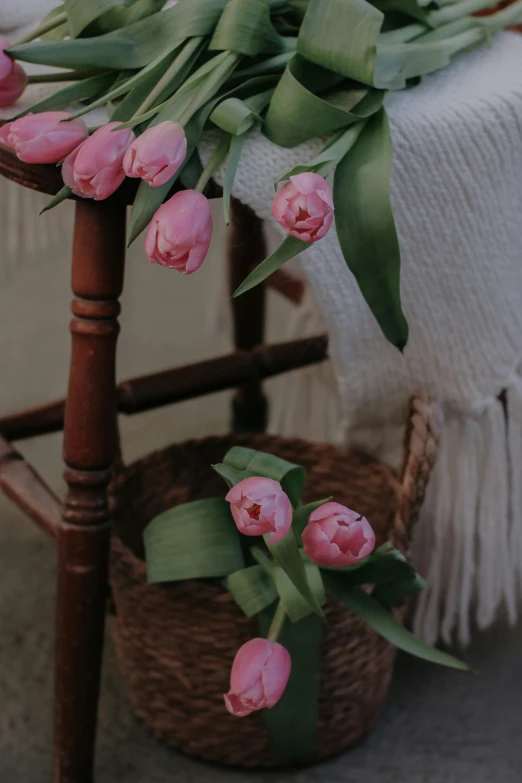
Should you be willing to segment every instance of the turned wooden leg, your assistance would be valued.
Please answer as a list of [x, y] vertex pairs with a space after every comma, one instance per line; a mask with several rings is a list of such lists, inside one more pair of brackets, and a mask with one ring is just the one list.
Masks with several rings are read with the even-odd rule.
[[123, 283], [125, 243], [125, 207], [107, 202], [79, 201], [76, 208], [72, 271], [72, 351], [64, 433], [65, 478], [68, 488], [58, 540], [58, 579], [55, 675], [55, 760], [54, 783], [92, 783], [93, 762], [104, 629], [110, 530], [107, 488], [116, 451], [116, 430], [115, 353], [118, 330], [119, 298]]
[[[262, 222], [249, 207], [242, 204], [236, 199], [232, 199], [231, 208], [231, 222], [227, 234], [230, 286], [231, 294], [247, 276], [267, 255]], [[233, 337], [236, 350], [250, 350], [262, 344], [264, 340], [265, 302], [265, 286], [261, 284], [240, 297], [231, 300], [233, 317]], [[255, 379], [237, 389], [233, 402], [233, 419], [232, 428], [234, 432], [262, 432], [266, 429], [268, 410], [267, 401], [262, 389], [261, 380]]]

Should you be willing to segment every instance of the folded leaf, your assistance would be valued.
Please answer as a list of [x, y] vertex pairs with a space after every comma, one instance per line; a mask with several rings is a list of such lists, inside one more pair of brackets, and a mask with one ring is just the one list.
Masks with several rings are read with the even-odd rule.
[[297, 49], [299, 53], [312, 62], [325, 68], [368, 85], [373, 85], [373, 81], [377, 52], [377, 43], [384, 17], [383, 13], [365, 0], [310, 0], [299, 34]]
[[278, 594], [274, 581], [259, 564], [230, 574], [225, 583], [226, 589], [233, 595], [234, 599], [246, 616], [251, 617], [260, 613], [277, 600]]
[[231, 97], [224, 100], [215, 108], [210, 117], [210, 121], [225, 131], [234, 135], [241, 135], [246, 133], [255, 122], [262, 122], [260, 113], [268, 105], [273, 94], [273, 89], [271, 89], [243, 100], [237, 97]]
[[385, 336], [393, 344], [402, 351], [408, 340], [408, 326], [402, 310], [400, 294], [400, 250], [390, 200], [390, 177], [392, 157], [392, 147], [387, 118], [383, 108], [367, 122], [356, 143], [337, 167], [334, 180], [334, 196], [336, 228], [341, 248], [348, 266], [354, 275], [363, 295]]
[[294, 508], [300, 506], [300, 500], [306, 478], [306, 470], [302, 467], [269, 453], [256, 451], [245, 447], [235, 446], [228, 451], [223, 460], [223, 464], [237, 472], [237, 484], [240, 479], [238, 475], [242, 474], [242, 478], [250, 476], [260, 476], [267, 477], [279, 482], [289, 498]]
[[372, 116], [382, 107], [384, 92], [353, 83], [338, 84], [345, 78], [306, 61], [302, 57], [296, 56], [291, 61], [277, 85], [268, 110], [263, 128], [265, 135], [273, 142], [284, 147], [294, 147], [312, 138], [326, 135]]
[[[321, 675], [321, 646], [323, 635], [323, 624], [317, 616], [310, 615], [299, 622], [285, 624], [278, 640], [288, 651], [292, 659], [292, 667], [288, 684], [280, 701], [271, 709], [263, 710], [272, 751], [283, 762], [305, 762], [315, 757], [316, 747], [316, 736]], [[260, 615], [259, 624], [260, 635], [266, 637], [275, 611], [268, 609]]]
[[215, 498], [191, 502], [171, 509], [161, 514], [149, 523], [144, 533], [145, 554], [148, 582], [151, 583], [201, 578], [226, 576], [245, 567], [239, 535], [231, 515], [229, 505], [222, 499]]
[[390, 643], [402, 650], [425, 660], [455, 669], [470, 670], [469, 666], [458, 659], [423, 642], [396, 621], [392, 615], [381, 604], [358, 587], [348, 587], [344, 586], [340, 577], [331, 573], [324, 573], [323, 577], [326, 589], [345, 603], [353, 612], [367, 623]]

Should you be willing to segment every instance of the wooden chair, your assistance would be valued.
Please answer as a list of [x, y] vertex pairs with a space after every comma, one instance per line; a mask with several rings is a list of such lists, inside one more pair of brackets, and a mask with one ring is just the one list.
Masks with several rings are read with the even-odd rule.
[[[121, 295], [124, 277], [126, 208], [135, 192], [130, 182], [105, 202], [77, 200], [72, 259], [72, 349], [67, 399], [0, 418], [0, 488], [56, 541], [58, 550], [58, 576], [55, 665], [55, 752], [54, 783], [91, 783], [107, 593], [107, 569], [111, 524], [107, 490], [119, 452], [117, 413], [131, 414], [229, 388], [237, 388], [233, 404], [234, 431], [262, 431], [266, 425], [267, 405], [262, 388], [263, 379], [326, 359], [327, 341], [326, 335], [267, 346], [263, 344], [265, 292], [261, 286], [233, 302], [235, 353], [196, 364], [115, 383], [115, 358]], [[69, 487], [63, 504], [10, 442], [64, 429], [65, 479]], [[251, 210], [236, 201], [233, 205], [233, 222], [227, 234], [231, 290], [265, 255], [261, 223]], [[0, 146], [0, 174], [23, 186], [53, 195], [63, 186], [56, 167], [27, 165], [17, 160], [8, 149]], [[295, 302], [302, 294], [301, 283], [281, 273], [271, 282]], [[219, 195], [215, 185], [210, 195]]]

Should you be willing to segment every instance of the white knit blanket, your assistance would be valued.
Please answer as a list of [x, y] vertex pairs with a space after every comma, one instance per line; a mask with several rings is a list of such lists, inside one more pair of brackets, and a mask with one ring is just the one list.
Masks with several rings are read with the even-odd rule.
[[[281, 384], [272, 409], [271, 430], [361, 447], [397, 466], [410, 394], [422, 390], [435, 394], [444, 404], [446, 419], [440, 454], [418, 529], [415, 552], [418, 568], [431, 584], [418, 605], [415, 630], [432, 643], [441, 634], [448, 641], [455, 633], [466, 644], [474, 618], [480, 628], [488, 626], [505, 605], [513, 622], [517, 613], [517, 593], [522, 581], [522, 36], [504, 32], [488, 47], [463, 56], [445, 71], [426, 78], [419, 87], [387, 97], [394, 147], [392, 196], [403, 259], [402, 286], [403, 303], [410, 325], [410, 341], [403, 357], [384, 340], [343, 260], [334, 231], [302, 256], [301, 265], [310, 283], [311, 294], [295, 314], [283, 339], [319, 332], [326, 326], [330, 334], [332, 363], [294, 373]], [[312, 158], [321, 147], [319, 140], [292, 150], [277, 148], [256, 131], [246, 143], [233, 193], [270, 223], [274, 181], [292, 166]], [[32, 234], [27, 214], [38, 211], [42, 197], [17, 189], [10, 189], [10, 215], [3, 214], [10, 227], [23, 217], [24, 231], [10, 231], [12, 258], [19, 257]], [[60, 209], [48, 217], [48, 241], [61, 234]], [[498, 394], [506, 390], [507, 420]], [[4, 0], [0, 3], [0, 30], [4, 8], [16, 6]], [[211, 141], [202, 147], [202, 157], [208, 158]], [[48, 0], [30, 0], [47, 10]]]

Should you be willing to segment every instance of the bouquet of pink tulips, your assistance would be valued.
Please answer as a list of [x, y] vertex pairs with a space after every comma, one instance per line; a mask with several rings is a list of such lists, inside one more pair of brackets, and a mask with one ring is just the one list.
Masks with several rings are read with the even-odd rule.
[[[238, 718], [264, 708], [269, 737], [281, 739], [290, 720], [293, 726], [292, 737], [299, 742], [299, 725], [316, 707], [320, 659], [319, 651], [325, 619], [323, 611], [327, 592], [336, 597], [392, 644], [414, 655], [452, 668], [467, 669], [466, 664], [422, 642], [395, 620], [392, 609], [426, 585], [406, 558], [388, 542], [375, 550], [376, 539], [370, 521], [329, 497], [303, 506], [300, 499], [307, 478], [304, 468], [272, 455], [234, 446], [214, 469], [230, 487], [225, 499], [215, 498], [192, 502], [170, 509], [151, 521], [144, 533], [148, 583], [219, 578], [247, 617], [259, 617], [259, 636], [247, 642], [237, 652], [230, 676], [230, 690], [224, 696], [224, 707]], [[295, 759], [304, 758], [307, 748], [286, 748]]]
[[[223, 190], [225, 222], [229, 219], [230, 196], [245, 138], [256, 124], [279, 146], [292, 147], [317, 136], [327, 139], [320, 155], [281, 175], [282, 185], [273, 202], [273, 216], [288, 235], [279, 248], [250, 274], [235, 295], [260, 283], [285, 262], [325, 236], [335, 219], [342, 252], [386, 338], [402, 350], [409, 333], [400, 298], [400, 255], [389, 195], [392, 147], [383, 99], [387, 90], [403, 89], [424, 75], [447, 65], [454, 55], [488, 40], [495, 31], [522, 22], [522, 0], [518, 0], [490, 15], [476, 15], [495, 5], [495, 0], [179, 0], [173, 5], [165, 0], [64, 0], [32, 33], [11, 45], [0, 39], [0, 107], [16, 102], [28, 81], [19, 60], [57, 67], [63, 71], [28, 78], [66, 83], [60, 89], [0, 129], [0, 141], [13, 149], [20, 159], [31, 163], [62, 163], [64, 187], [48, 206], [54, 206], [69, 195], [105, 200], [129, 177], [140, 180], [130, 218], [129, 244], [148, 227], [144, 248], [149, 259], [189, 275], [201, 266], [211, 243], [212, 223], [204, 192], [209, 180], [226, 161]], [[203, 132], [211, 127], [220, 137], [210, 161], [204, 168], [197, 149]], [[106, 107], [109, 123], [89, 130], [82, 117], [98, 107]], [[333, 193], [325, 178], [334, 170]], [[77, 101], [78, 109], [71, 113], [63, 110]]]

